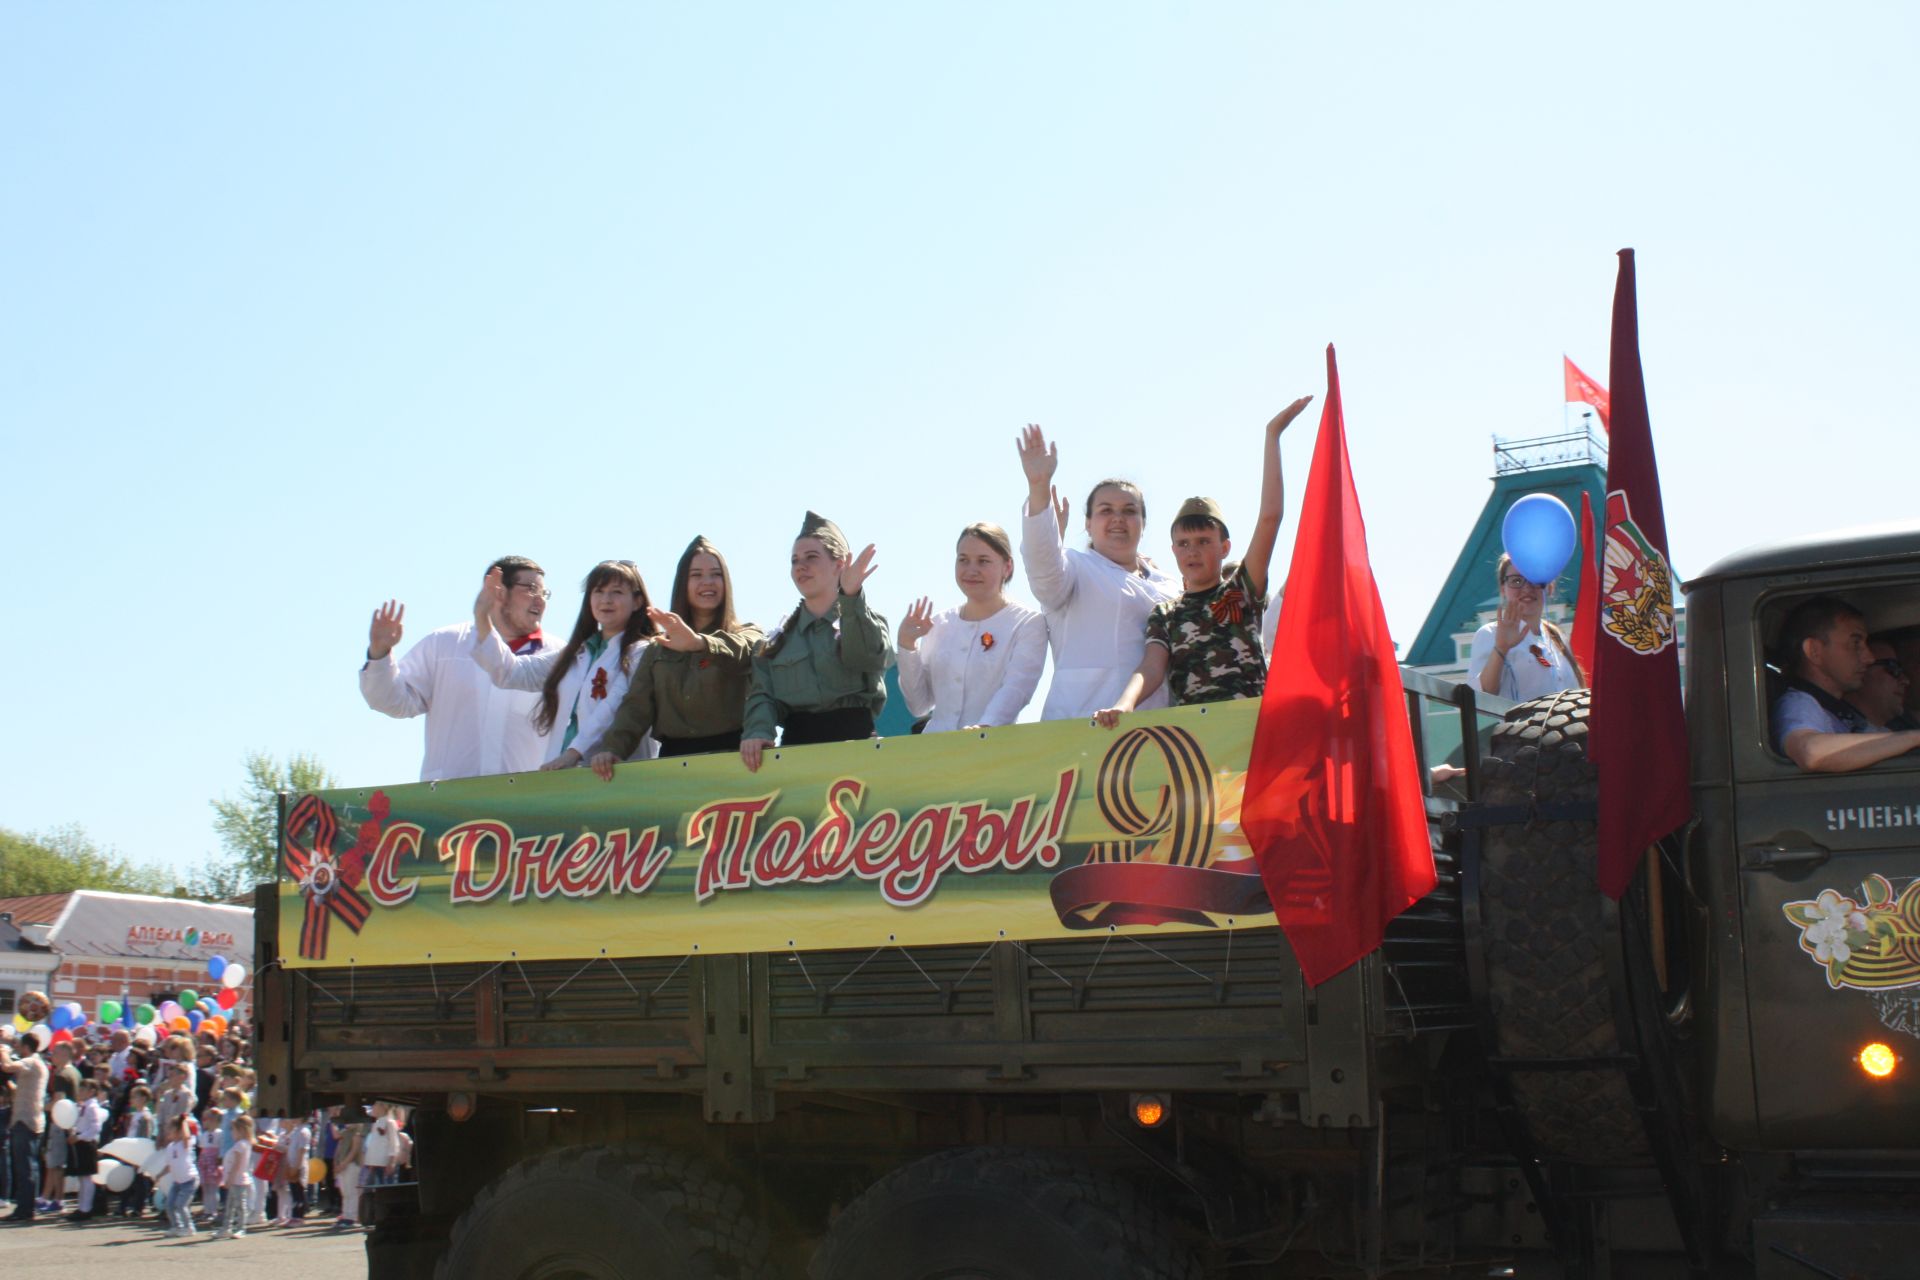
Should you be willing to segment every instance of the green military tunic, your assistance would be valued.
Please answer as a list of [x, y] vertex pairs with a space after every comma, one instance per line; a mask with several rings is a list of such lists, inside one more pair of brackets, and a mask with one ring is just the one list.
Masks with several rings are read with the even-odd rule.
[[1169, 651], [1168, 687], [1172, 706], [1261, 696], [1264, 688], [1267, 667], [1261, 635], [1265, 602], [1242, 564], [1213, 588], [1190, 592], [1155, 606], [1146, 620], [1147, 645], [1160, 645]]
[[657, 640], [645, 647], [611, 727], [586, 754], [608, 751], [623, 760], [628, 758], [648, 732], [668, 740], [704, 738], [737, 731], [742, 723], [754, 655], [764, 639], [759, 627], [746, 622], [730, 632], [700, 633], [705, 648], [691, 653], [669, 649]]
[[802, 606], [784, 634], [778, 633], [752, 660], [752, 676], [746, 704], [743, 738], [770, 740], [792, 712], [818, 712], [861, 706], [877, 716], [885, 704], [884, 674], [895, 661], [894, 643], [886, 619], [871, 608], [862, 593], [842, 594], [824, 615], [816, 616]]

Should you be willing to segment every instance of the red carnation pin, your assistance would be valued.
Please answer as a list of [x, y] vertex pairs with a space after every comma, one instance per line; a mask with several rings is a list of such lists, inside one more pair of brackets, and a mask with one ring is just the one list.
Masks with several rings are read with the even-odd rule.
[[980, 643], [983, 650], [989, 651], [995, 646], [995, 638], [991, 632], [984, 632], [980, 638]]

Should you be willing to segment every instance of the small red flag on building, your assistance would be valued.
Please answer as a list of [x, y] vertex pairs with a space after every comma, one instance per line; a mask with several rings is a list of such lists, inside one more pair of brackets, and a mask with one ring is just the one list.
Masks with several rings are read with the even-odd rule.
[[1608, 391], [1583, 372], [1568, 358], [1563, 355], [1566, 402], [1579, 402], [1589, 404], [1597, 411], [1603, 427], [1610, 431], [1610, 397]]
[[1327, 347], [1328, 388], [1275, 637], [1275, 652], [1287, 657], [1273, 664], [1262, 696], [1241, 813], [1271, 903], [1309, 984], [1321, 984], [1379, 946], [1392, 919], [1434, 888], [1436, 876], [1407, 707], [1395, 654], [1368, 557], [1364, 525], [1350, 471], [1334, 348]]
[[1589, 686], [1593, 683], [1598, 615], [1598, 573], [1594, 534], [1594, 524], [1590, 495], [1583, 490], [1581, 496], [1581, 534], [1579, 553], [1581, 557], [1572, 643], [1573, 655]]
[[1589, 753], [1599, 775], [1598, 876], [1601, 891], [1616, 899], [1625, 891], [1649, 846], [1685, 823], [1691, 811], [1688, 735], [1682, 701], [1673, 599], [1675, 586], [1668, 556], [1664, 516], [1638, 347], [1634, 251], [1622, 249], [1613, 311], [1610, 381], [1622, 414], [1611, 428], [1595, 666], [1596, 695], [1591, 709]]

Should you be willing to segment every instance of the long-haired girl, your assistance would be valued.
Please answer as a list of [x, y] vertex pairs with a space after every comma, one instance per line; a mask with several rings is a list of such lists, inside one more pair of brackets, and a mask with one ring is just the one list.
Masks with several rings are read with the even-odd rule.
[[[540, 699], [533, 713], [535, 727], [545, 734], [547, 745], [543, 770], [571, 768], [584, 758], [584, 748], [596, 742], [612, 722], [648, 640], [656, 634], [656, 625], [648, 615], [650, 600], [640, 572], [633, 562], [608, 560], [594, 567], [583, 584], [584, 599], [570, 638], [564, 646], [528, 655], [513, 655], [491, 622], [507, 601], [503, 574], [497, 569], [490, 571], [475, 602], [475, 659], [499, 688], [539, 691]], [[635, 744], [651, 756], [651, 744]]]
[[759, 627], [736, 619], [730, 573], [718, 546], [698, 535], [689, 544], [676, 567], [670, 610], [648, 610], [659, 632], [642, 654], [625, 696], [606, 733], [585, 749], [597, 775], [610, 782], [618, 763], [651, 733], [663, 757], [738, 750], [752, 656], [764, 637]]
[[1480, 627], [1473, 640], [1467, 670], [1468, 679], [1486, 693], [1518, 701], [1526, 701], [1570, 688], [1585, 687], [1586, 678], [1559, 627], [1544, 618], [1544, 605], [1553, 596], [1554, 584], [1533, 584], [1515, 568], [1510, 557], [1503, 553], [1497, 563], [1500, 605], [1496, 620]]

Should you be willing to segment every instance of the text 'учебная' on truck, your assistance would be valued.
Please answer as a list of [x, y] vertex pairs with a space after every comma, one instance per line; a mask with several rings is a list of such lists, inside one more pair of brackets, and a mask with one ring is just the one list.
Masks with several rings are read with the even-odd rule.
[[1765, 662], [1786, 611], [1817, 592], [1842, 594], [1880, 631], [1920, 625], [1920, 528], [1860, 532], [1737, 554], [1689, 585], [1687, 682], [1695, 821], [1662, 845], [1617, 907], [1594, 890], [1594, 773], [1585, 756], [1586, 693], [1511, 707], [1410, 672], [1404, 689], [1422, 763], [1463, 762], [1467, 777], [1426, 797], [1439, 887], [1396, 921], [1379, 951], [1315, 989], [1306, 985], [1267, 907], [1236, 819], [1257, 706], [1227, 703], [1132, 716], [1117, 733], [1071, 722], [802, 748], [749, 776], [732, 756], [666, 760], [624, 768], [610, 786], [581, 771], [288, 797], [284, 879], [259, 897], [260, 1105], [269, 1112], [390, 1099], [415, 1107], [418, 1181], [373, 1191], [373, 1277], [1079, 1278], [1369, 1274], [1887, 1276], [1919, 1274], [1920, 759], [1905, 756], [1852, 774], [1802, 774], [1770, 745], [1767, 709], [1781, 677]]

